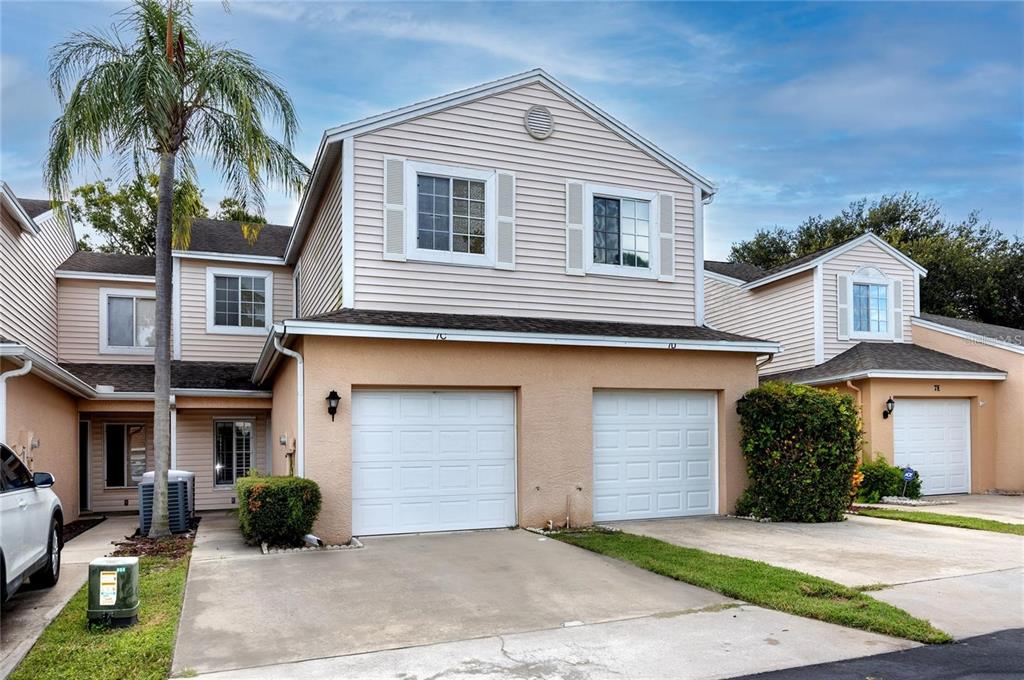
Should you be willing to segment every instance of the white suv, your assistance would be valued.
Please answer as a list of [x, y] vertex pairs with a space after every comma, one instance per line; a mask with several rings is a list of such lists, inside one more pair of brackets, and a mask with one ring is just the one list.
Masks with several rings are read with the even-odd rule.
[[63, 514], [59, 499], [51, 489], [55, 479], [51, 474], [43, 472], [32, 474], [8, 446], [0, 443], [0, 568], [0, 602], [7, 601], [29, 576], [33, 584], [48, 588], [58, 582], [60, 571], [60, 555], [63, 544], [62, 536]]

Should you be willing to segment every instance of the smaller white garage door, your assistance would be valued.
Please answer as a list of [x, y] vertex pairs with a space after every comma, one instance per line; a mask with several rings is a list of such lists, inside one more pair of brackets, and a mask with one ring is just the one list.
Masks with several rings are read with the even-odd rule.
[[894, 462], [899, 467], [909, 466], [920, 473], [922, 483], [922, 493], [928, 495], [958, 493], [968, 493], [970, 489], [970, 399], [897, 399], [892, 417], [894, 421]]
[[668, 391], [596, 391], [593, 400], [594, 490], [594, 521], [604, 521], [714, 514], [717, 510], [715, 457], [716, 395], [710, 392]]
[[398, 391], [366, 390], [353, 392], [352, 419], [353, 533], [357, 535], [387, 534], [506, 527], [516, 524], [515, 487], [515, 397], [510, 391]]

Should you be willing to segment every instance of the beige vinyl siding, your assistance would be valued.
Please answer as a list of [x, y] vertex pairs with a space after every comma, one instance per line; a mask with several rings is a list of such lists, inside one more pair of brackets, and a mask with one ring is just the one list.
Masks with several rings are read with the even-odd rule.
[[709, 278], [705, 279], [706, 323], [714, 329], [780, 342], [783, 350], [762, 370], [764, 374], [814, 366], [814, 291], [813, 272], [806, 272], [750, 291]]
[[21, 341], [50, 360], [56, 360], [58, 351], [57, 323], [58, 309], [56, 280], [53, 275], [56, 268], [76, 250], [76, 244], [68, 226], [60, 224], [55, 217], [39, 223], [40, 233], [32, 234], [24, 231], [5, 208], [0, 208], [0, 305], [0, 336]]
[[152, 354], [114, 354], [100, 353], [100, 301], [102, 288], [134, 290], [155, 290], [152, 284], [65, 279], [58, 279], [58, 312], [59, 316], [58, 339], [58, 354], [60, 362], [73, 363], [153, 363]]
[[852, 339], [841, 341], [838, 337], [838, 314], [837, 275], [841, 274], [852, 275], [859, 267], [869, 266], [876, 267], [888, 277], [902, 279], [903, 315], [903, 341], [908, 343], [912, 341], [912, 332], [911, 319], [914, 313], [915, 273], [913, 269], [869, 241], [822, 263], [823, 302], [824, 360], [829, 360], [861, 341]]
[[340, 163], [332, 174], [298, 261], [300, 298], [299, 315], [306, 316], [331, 311], [341, 307], [342, 276], [342, 257], [341, 214], [342, 206], [340, 168]]
[[[695, 318], [693, 187], [687, 181], [542, 85], [534, 84], [468, 103], [357, 137], [354, 150], [355, 276], [354, 305], [359, 308], [557, 317], [659, 323], [692, 324]], [[514, 271], [383, 259], [383, 159], [385, 155], [462, 167], [509, 170], [516, 175], [516, 238]], [[669, 192], [675, 195], [675, 282], [590, 275], [580, 277], [565, 274], [565, 182], [570, 179], [650, 191]], [[554, 115], [555, 133], [543, 142], [529, 137], [523, 126], [523, 113], [534, 104], [546, 105]]]
[[273, 275], [273, 320], [278, 321], [292, 316], [292, 273], [290, 267], [201, 260], [181, 258], [181, 310], [181, 360], [191, 361], [256, 362], [266, 338], [266, 333], [249, 335], [207, 333], [207, 269], [244, 269], [254, 271], [271, 271]]
[[147, 471], [154, 468], [153, 418], [150, 413], [127, 413], [125, 414], [110, 414], [90, 415], [81, 419], [90, 421], [89, 471], [90, 489], [90, 510], [94, 512], [137, 510], [137, 483], [132, 483], [129, 477], [126, 481], [130, 486], [123, 488], [106, 488], [105, 464], [106, 460], [104, 443], [106, 424], [144, 424], [146, 428]]
[[177, 469], [194, 472], [196, 476], [196, 509], [205, 510], [231, 508], [237, 505], [231, 501], [237, 497], [233, 486], [215, 486], [214, 479], [215, 451], [214, 424], [215, 420], [248, 420], [253, 422], [253, 438], [252, 465], [263, 471], [267, 470], [267, 415], [262, 412], [229, 411], [221, 412], [188, 410], [179, 412], [177, 419]]

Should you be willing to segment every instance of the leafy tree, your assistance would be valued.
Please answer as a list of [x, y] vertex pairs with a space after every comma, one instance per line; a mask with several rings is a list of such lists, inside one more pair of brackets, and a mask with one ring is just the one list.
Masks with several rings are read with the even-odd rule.
[[[180, 167], [183, 179], [196, 180], [194, 160], [199, 154], [208, 158], [240, 201], [262, 213], [265, 179], [279, 182], [286, 190], [298, 194], [309, 171], [291, 152], [298, 124], [291, 100], [275, 78], [257, 66], [248, 53], [201, 41], [193, 24], [188, 0], [167, 0], [167, 8], [155, 0], [134, 0], [111, 33], [77, 32], [55, 46], [50, 59], [50, 82], [63, 112], [52, 125], [45, 174], [53, 199], [66, 201], [71, 171], [84, 160], [98, 161], [104, 151], [113, 153], [124, 167], [134, 167], [137, 175], [158, 162], [158, 194], [155, 246], [156, 270], [156, 317], [154, 363], [154, 411], [155, 485], [151, 537], [168, 535], [166, 484], [170, 453], [170, 417], [171, 243], [187, 247], [190, 223], [173, 223], [174, 187]], [[268, 120], [281, 125], [282, 141], [277, 140], [267, 128]]]
[[1018, 237], [1011, 239], [981, 220], [975, 211], [960, 223], [951, 223], [942, 218], [940, 204], [913, 194], [886, 195], [874, 202], [863, 199], [852, 203], [837, 215], [810, 217], [794, 229], [778, 227], [756, 231], [753, 238], [733, 244], [729, 260], [749, 263], [765, 268], [775, 267], [796, 258], [870, 232], [894, 246], [926, 268], [929, 274], [921, 282], [921, 311], [1020, 328], [1024, 328], [1024, 242]]
[[[95, 248], [101, 252], [146, 255], [154, 256], [158, 201], [158, 178], [154, 173], [135, 177], [132, 182], [111, 188], [111, 180], [106, 179], [76, 187], [71, 193], [72, 199], [68, 205], [73, 222], [87, 225], [104, 240]], [[201, 190], [187, 178], [180, 178], [174, 183], [173, 218], [179, 231], [185, 229], [184, 222], [196, 217], [204, 217], [209, 213], [202, 201]]]
[[236, 221], [248, 224], [263, 224], [267, 221], [263, 215], [248, 212], [245, 205], [236, 198], [226, 197], [220, 201], [217, 211], [214, 215], [214, 218], [219, 220]]

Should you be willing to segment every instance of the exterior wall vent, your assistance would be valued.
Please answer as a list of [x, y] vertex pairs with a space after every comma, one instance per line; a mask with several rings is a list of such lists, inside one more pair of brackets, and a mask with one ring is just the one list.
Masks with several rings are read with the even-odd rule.
[[545, 139], [553, 133], [554, 127], [553, 117], [549, 109], [543, 106], [536, 105], [529, 108], [524, 115], [524, 125], [529, 134], [536, 139]]

